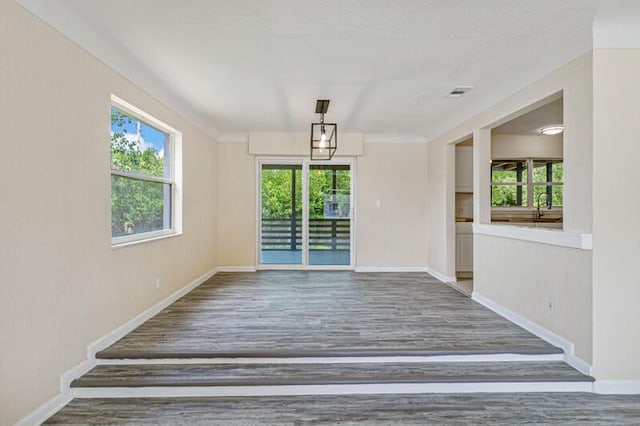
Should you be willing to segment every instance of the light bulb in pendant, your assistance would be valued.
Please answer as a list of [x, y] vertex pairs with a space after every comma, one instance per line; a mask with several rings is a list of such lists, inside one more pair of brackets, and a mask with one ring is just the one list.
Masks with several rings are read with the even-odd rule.
[[327, 146], [327, 138], [325, 130], [324, 131], [324, 127], [321, 132], [321, 136], [319, 144], [320, 149], [328, 147]]

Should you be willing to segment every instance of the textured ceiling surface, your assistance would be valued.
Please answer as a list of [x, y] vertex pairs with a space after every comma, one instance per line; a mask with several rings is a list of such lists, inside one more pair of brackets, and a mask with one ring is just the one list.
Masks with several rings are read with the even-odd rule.
[[[610, 2], [603, 0], [314, 0], [180, 0], [18, 0], [23, 5], [116, 70], [218, 138], [253, 131], [304, 131], [318, 118], [314, 111], [316, 98], [332, 99], [326, 119], [339, 124], [341, 130], [372, 134], [418, 135], [429, 140], [592, 48], [592, 22], [599, 8]], [[458, 85], [475, 87], [459, 100], [445, 97], [449, 91]]]

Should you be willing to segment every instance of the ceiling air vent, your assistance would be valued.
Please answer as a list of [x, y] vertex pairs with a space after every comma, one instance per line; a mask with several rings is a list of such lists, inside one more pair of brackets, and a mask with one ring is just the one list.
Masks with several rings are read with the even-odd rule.
[[458, 98], [462, 96], [468, 91], [474, 88], [472, 87], [474, 86], [458, 86], [453, 89], [447, 96], [447, 97], [452, 98]]

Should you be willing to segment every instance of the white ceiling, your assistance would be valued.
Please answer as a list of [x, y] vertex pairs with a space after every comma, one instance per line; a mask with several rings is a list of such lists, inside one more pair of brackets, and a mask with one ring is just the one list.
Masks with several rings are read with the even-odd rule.
[[554, 125], [563, 124], [563, 99], [560, 98], [536, 109], [520, 116], [492, 129], [493, 134], [529, 135], [540, 135], [539, 130], [544, 127]]
[[[599, 6], [607, 7], [616, 0], [268, 0], [18, 0], [23, 5], [102, 60], [215, 137], [226, 139], [243, 138], [247, 131], [308, 131], [310, 121], [317, 121], [314, 100], [324, 98], [332, 100], [325, 120], [338, 123], [340, 130], [431, 139], [593, 47], [592, 22]], [[476, 87], [460, 99], [446, 99], [447, 93], [457, 85]]]

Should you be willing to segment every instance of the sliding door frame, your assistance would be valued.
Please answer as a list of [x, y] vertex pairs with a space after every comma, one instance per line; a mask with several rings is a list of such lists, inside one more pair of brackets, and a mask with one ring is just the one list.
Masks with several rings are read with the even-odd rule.
[[[312, 161], [308, 158], [298, 157], [256, 157], [256, 209], [255, 213], [256, 223], [256, 270], [355, 270], [355, 254], [356, 248], [355, 233], [355, 201], [356, 189], [355, 172], [356, 162], [354, 158], [337, 158], [327, 161]], [[309, 191], [308, 187], [309, 169], [310, 165], [350, 165], [350, 265], [309, 265]], [[301, 264], [262, 264], [261, 256], [262, 236], [262, 168], [263, 164], [284, 165], [302, 165], [302, 171], [302, 260]]]

